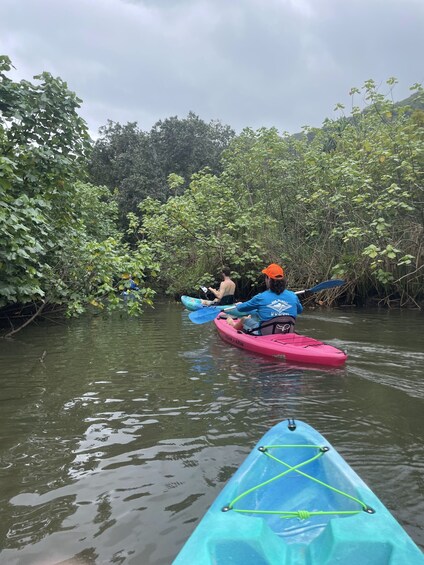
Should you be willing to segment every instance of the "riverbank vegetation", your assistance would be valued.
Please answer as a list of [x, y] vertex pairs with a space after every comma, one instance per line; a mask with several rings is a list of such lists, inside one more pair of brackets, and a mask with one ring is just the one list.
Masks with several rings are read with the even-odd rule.
[[[349, 283], [332, 297], [342, 294], [346, 303], [364, 302], [371, 299], [380, 304], [418, 306], [423, 297], [424, 240], [423, 175], [424, 112], [407, 105], [396, 106], [391, 99], [380, 94], [372, 81], [367, 81], [362, 90], [352, 89], [353, 104], [350, 117], [343, 116], [344, 108], [339, 105], [342, 116], [335, 120], [326, 120], [322, 129], [306, 128], [301, 136], [279, 135], [276, 129], [245, 130], [233, 139], [222, 155], [222, 173], [214, 176], [207, 169], [197, 174], [183, 194], [170, 197], [165, 204], [147, 198], [139, 206], [140, 236], [147, 240], [160, 264], [166, 265], [158, 277], [162, 289], [178, 294], [208, 283], [219, 265], [229, 264], [239, 280], [239, 289], [244, 295], [254, 288], [262, 265], [273, 260], [286, 266], [292, 288], [307, 288], [319, 281], [335, 276], [346, 279]], [[185, 179], [171, 175], [170, 188], [183, 185]], [[354, 105], [356, 98], [364, 98], [367, 103], [365, 111]], [[422, 89], [416, 84], [414, 102], [420, 100]], [[387, 84], [392, 89], [396, 80], [390, 79]]]
[[[108, 189], [88, 183], [86, 173], [91, 146], [86, 125], [77, 112], [81, 102], [67, 87], [66, 83], [45, 73], [36, 78], [37, 85], [27, 81], [15, 82], [6, 76], [12, 65], [7, 57], [1, 57], [0, 63], [0, 306], [3, 318], [11, 322], [6, 334], [11, 335], [39, 315], [59, 309], [70, 315], [80, 314], [89, 307], [103, 308], [106, 300], [110, 308], [120, 305], [118, 290], [126, 288], [128, 272], [141, 280], [146, 271], [154, 275], [158, 267], [146, 244], [131, 246], [123, 238], [117, 227], [117, 203]], [[150, 288], [143, 288], [129, 306], [136, 313], [145, 302], [151, 303], [153, 292]]]
[[25, 312], [25, 323], [40, 314], [57, 308], [73, 316], [90, 309], [116, 308], [123, 304], [119, 294], [128, 287], [130, 273], [141, 288], [125, 306], [135, 313], [151, 302], [155, 293], [181, 294], [196, 291], [201, 284], [210, 285], [222, 265], [229, 265], [237, 279], [240, 298], [257, 290], [258, 275], [264, 264], [274, 261], [285, 265], [291, 288], [307, 288], [330, 277], [346, 278], [347, 284], [328, 296], [350, 305], [370, 301], [380, 304], [419, 307], [424, 299], [424, 218], [423, 195], [424, 117], [421, 85], [414, 85], [410, 104], [396, 104], [392, 98], [395, 79], [387, 80], [387, 95], [381, 94], [372, 80], [351, 91], [352, 106], [349, 112], [337, 104], [338, 118], [325, 121], [322, 128], [305, 128], [301, 135], [281, 134], [275, 129], [244, 130], [239, 134], [217, 121], [208, 124], [191, 112], [184, 120], [173, 117], [157, 123], [150, 132], [141, 131], [135, 123], [122, 126], [109, 121], [96, 142], [90, 140], [86, 124], [77, 113], [81, 102], [62, 80], [43, 72], [34, 83], [9, 79], [11, 64], [7, 57], [0, 57], [0, 307], [3, 319], [10, 319], [9, 336], [23, 325], [11, 318]]

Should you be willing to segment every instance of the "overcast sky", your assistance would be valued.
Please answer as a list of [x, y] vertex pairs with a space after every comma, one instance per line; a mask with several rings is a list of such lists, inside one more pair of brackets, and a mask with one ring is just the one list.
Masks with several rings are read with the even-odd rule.
[[276, 126], [280, 131], [297, 132], [304, 125], [320, 126], [325, 117], [333, 117], [336, 102], [350, 104], [349, 91], [352, 86], [362, 86], [365, 80], [372, 78], [386, 91], [385, 81], [393, 75], [400, 81], [394, 93], [397, 100], [408, 97], [411, 84], [424, 81], [424, 0], [0, 0], [0, 53], [9, 56], [17, 69], [12, 78], [31, 80], [34, 75], [44, 71], [60, 76], [83, 101], [81, 112], [93, 135], [109, 119], [122, 123], [135, 120], [143, 130], [149, 130], [156, 121], [172, 116], [185, 117], [190, 110], [206, 121], [218, 119], [239, 131], [246, 126], [254, 128]]

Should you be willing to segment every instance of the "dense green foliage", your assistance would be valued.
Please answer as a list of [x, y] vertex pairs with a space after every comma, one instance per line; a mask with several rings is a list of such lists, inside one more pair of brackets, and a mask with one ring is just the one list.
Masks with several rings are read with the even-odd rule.
[[[418, 305], [424, 298], [424, 209], [423, 205], [424, 117], [421, 86], [415, 85], [412, 101], [418, 110], [379, 94], [373, 81], [367, 81], [362, 89], [352, 89], [352, 110], [335, 120], [326, 120], [322, 128], [305, 128], [303, 136], [280, 135], [276, 129], [245, 130], [239, 135], [217, 122], [205, 123], [191, 112], [186, 119], [171, 118], [157, 123], [148, 134], [132, 123], [123, 126], [109, 122], [92, 148], [86, 125], [77, 112], [81, 102], [62, 80], [44, 72], [33, 83], [8, 79], [11, 63], [7, 57], [0, 57], [0, 310], [30, 306], [35, 316], [46, 309], [62, 308], [70, 315], [83, 313], [89, 305], [99, 309], [123, 305], [120, 293], [129, 287], [129, 274], [141, 288], [124, 306], [136, 314], [145, 303], [151, 304], [154, 292], [149, 286], [170, 294], [188, 293], [212, 283], [223, 264], [231, 267], [241, 297], [257, 289], [260, 269], [271, 260], [285, 265], [291, 287], [305, 288], [333, 276], [346, 278], [348, 285], [333, 291], [333, 298], [342, 293], [346, 302], [376, 298], [379, 302]], [[366, 100], [365, 110], [354, 105], [358, 95]], [[392, 78], [387, 82], [391, 91], [396, 81]], [[125, 240], [120, 230], [125, 226]]]
[[[76, 113], [81, 102], [62, 80], [45, 73], [37, 77], [38, 85], [27, 81], [15, 82], [6, 76], [12, 65], [7, 57], [0, 57], [0, 308], [12, 304], [19, 306], [32, 304], [36, 312], [49, 308], [63, 306], [69, 314], [81, 313], [89, 303], [102, 308], [105, 296], [111, 306], [118, 303], [116, 277], [129, 272], [141, 278], [147, 265], [155, 270], [155, 265], [145, 246], [130, 251], [122, 242], [116, 227], [116, 203], [112, 201], [108, 189], [83, 182], [90, 146], [90, 142], [85, 122]], [[151, 301], [152, 290], [143, 289], [131, 306], [135, 310], [146, 300]]]
[[213, 121], [207, 124], [191, 111], [185, 119], [173, 117], [157, 122], [149, 133], [139, 129], [136, 123], [129, 123], [124, 126], [111, 122], [100, 130], [101, 137], [95, 142], [89, 166], [90, 178], [93, 183], [108, 186], [112, 191], [116, 191], [121, 226], [126, 226], [126, 217], [129, 212], [139, 214], [138, 203], [145, 198], [151, 197], [164, 202], [171, 194], [167, 182], [168, 175], [172, 173], [180, 175], [184, 179], [183, 188], [187, 186], [192, 175], [207, 166], [215, 174], [221, 171], [220, 158], [223, 150], [234, 136], [234, 131], [228, 126], [224, 126], [218, 121]]
[[[242, 195], [236, 192], [225, 183], [225, 179], [204, 172], [195, 175], [188, 189], [180, 196], [171, 197], [164, 205], [152, 199], [145, 200], [140, 206], [143, 213], [142, 227], [139, 233], [147, 240], [154, 255], [163, 267], [159, 277], [162, 289], [169, 293], [179, 293], [196, 288], [201, 284], [209, 285], [218, 273], [220, 266], [231, 265], [235, 278], [239, 278], [239, 292], [245, 284], [249, 287], [257, 280], [258, 267], [267, 253], [270, 243], [262, 229], [264, 216], [263, 206], [260, 202], [246, 208]], [[170, 175], [169, 180], [170, 187], [175, 190], [183, 183], [183, 179], [176, 175]]]
[[[256, 276], [261, 265], [274, 259], [287, 265], [291, 286], [305, 287], [334, 275], [348, 279], [348, 299], [355, 300], [373, 296], [386, 301], [399, 300], [402, 305], [415, 303], [423, 298], [423, 155], [423, 111], [412, 111], [409, 106], [397, 106], [389, 99], [378, 93], [373, 82], [368, 80], [363, 89], [368, 108], [363, 112], [353, 104], [352, 117], [326, 121], [322, 129], [307, 129], [304, 137], [280, 136], [275, 129], [244, 130], [224, 152], [223, 171], [218, 178], [201, 173], [183, 196], [171, 198], [161, 206], [144, 205], [145, 218], [143, 232], [155, 252], [160, 263], [166, 266], [160, 278], [171, 292], [181, 292], [208, 280], [221, 264], [228, 264], [244, 284]], [[352, 89], [353, 98], [361, 92], [357, 89]]]

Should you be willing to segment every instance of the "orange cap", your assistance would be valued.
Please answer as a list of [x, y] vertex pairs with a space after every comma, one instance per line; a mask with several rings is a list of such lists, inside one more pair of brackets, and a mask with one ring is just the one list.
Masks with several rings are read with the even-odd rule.
[[284, 277], [284, 270], [278, 265], [274, 263], [271, 263], [267, 268], [262, 270], [262, 274], [263, 273], [270, 278], [275, 279], [285, 278]]

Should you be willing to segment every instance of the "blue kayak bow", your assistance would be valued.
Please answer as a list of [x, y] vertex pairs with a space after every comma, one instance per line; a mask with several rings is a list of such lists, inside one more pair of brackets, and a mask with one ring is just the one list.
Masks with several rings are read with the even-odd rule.
[[[237, 305], [233, 305], [224, 308], [220, 308], [215, 306], [206, 306], [189, 314], [189, 317], [192, 322], [196, 324], [202, 324], [207, 323], [213, 320], [222, 312], [231, 314], [231, 310], [237, 310]], [[294, 294], [301, 295], [307, 293], [315, 293], [330, 288], [341, 286], [346, 282], [340, 279], [332, 279], [320, 283], [309, 289], [298, 291]]]

